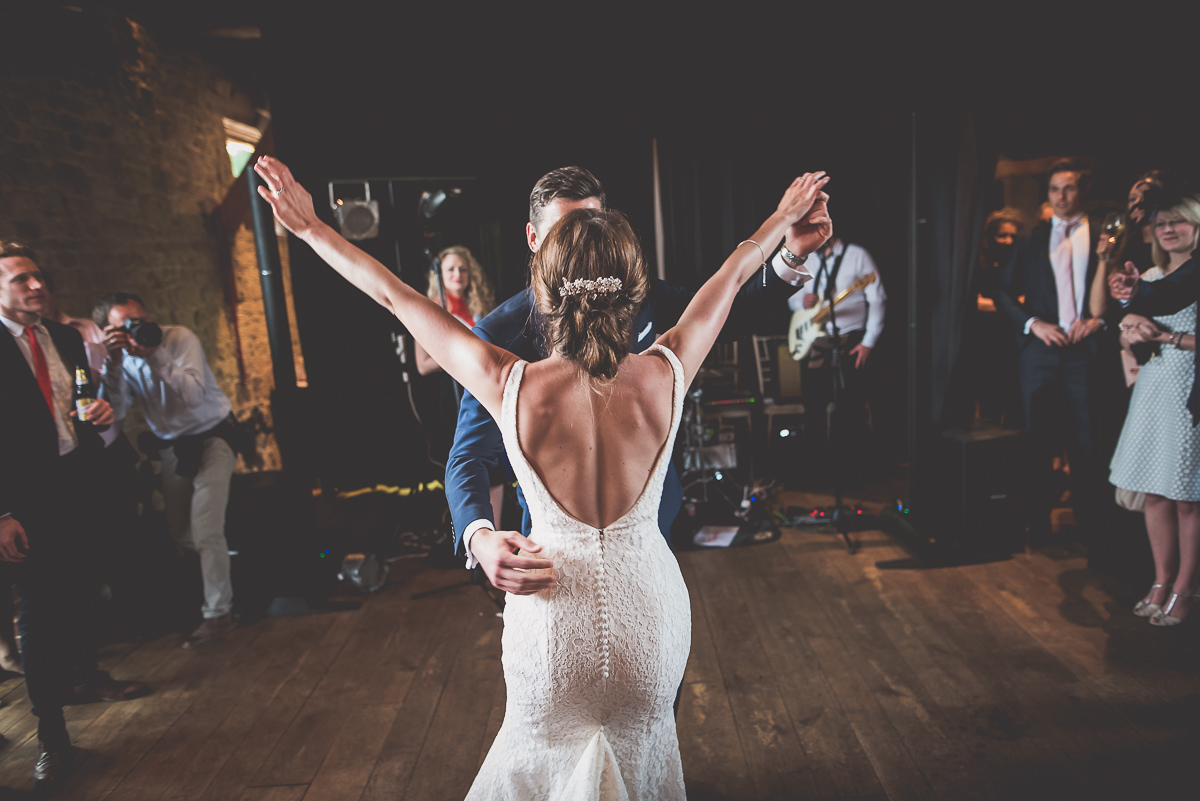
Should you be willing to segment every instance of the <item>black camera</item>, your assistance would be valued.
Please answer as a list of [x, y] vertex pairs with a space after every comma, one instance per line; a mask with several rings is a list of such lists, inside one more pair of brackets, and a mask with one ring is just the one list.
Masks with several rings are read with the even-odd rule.
[[154, 322], [127, 319], [123, 327], [127, 330], [131, 339], [140, 346], [148, 348], [158, 346], [162, 343], [163, 333], [162, 328]]

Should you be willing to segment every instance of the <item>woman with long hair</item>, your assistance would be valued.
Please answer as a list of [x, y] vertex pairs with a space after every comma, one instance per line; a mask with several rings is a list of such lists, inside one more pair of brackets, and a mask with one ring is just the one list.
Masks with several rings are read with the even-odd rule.
[[[475, 323], [495, 308], [495, 297], [491, 286], [481, 266], [469, 249], [464, 246], [456, 245], [444, 249], [437, 255], [437, 262], [441, 267], [442, 286], [445, 292], [447, 310], [467, 326], [473, 328]], [[415, 346], [416, 364], [421, 375], [427, 375], [443, 369], [418, 342]], [[426, 296], [441, 306], [441, 292], [436, 274], [430, 269]]]
[[[1189, 616], [1200, 573], [1200, 428], [1194, 427], [1186, 405], [1193, 378], [1194, 366], [1196, 308], [1194, 303], [1173, 314], [1148, 318], [1130, 313], [1121, 321], [1122, 344], [1156, 343], [1161, 352], [1139, 369], [1123, 430], [1111, 463], [1110, 482], [1119, 488], [1145, 493], [1145, 522], [1155, 566], [1155, 580], [1148, 594], [1135, 605], [1133, 612], [1158, 626], [1175, 626]], [[1170, 274], [1190, 259], [1200, 236], [1200, 197], [1167, 197], [1158, 192], [1159, 199], [1151, 224], [1155, 239], [1152, 250], [1155, 266], [1141, 275], [1142, 281], [1156, 281]]]
[[[444, 291], [446, 309], [469, 329], [496, 307], [494, 292], [479, 262], [466, 246], [457, 245], [444, 248], [437, 256], [435, 263], [440, 266], [441, 286], [436, 272], [430, 268], [426, 296], [441, 306]], [[460, 393], [453, 380], [418, 341], [414, 341], [415, 364], [421, 377], [437, 373], [436, 409], [426, 409], [419, 413], [430, 449], [430, 460], [436, 463], [445, 462], [456, 432]], [[498, 523], [502, 517], [505, 484], [511, 482], [506, 461], [502, 459], [489, 474], [489, 491], [494, 518]], [[414, 408], [422, 404], [414, 403]]]
[[278, 160], [265, 157], [255, 166], [271, 191], [260, 188], [279, 221], [349, 281], [387, 308], [499, 423], [508, 455], [525, 491], [533, 523], [526, 551], [549, 559], [544, 590], [530, 595], [509, 595], [504, 616], [503, 663], [507, 692], [505, 720], [468, 795], [468, 800], [549, 798], [683, 801], [685, 792], [672, 706], [690, 649], [690, 602], [678, 565], [658, 529], [657, 512], [685, 394], [724, 323], [739, 287], [755, 273], [791, 226], [813, 251], [833, 232], [821, 190], [828, 179], [820, 172], [793, 180], [774, 211], [750, 239], [743, 241], [696, 295], [675, 325], [643, 354], [629, 355], [637, 309], [645, 298], [649, 278], [636, 237], [621, 213], [597, 209], [571, 210], [551, 228], [531, 264], [536, 313], [544, 323], [549, 357], [531, 364], [473, 335], [441, 307], [416, 292], [317, 218], [309, 195]]

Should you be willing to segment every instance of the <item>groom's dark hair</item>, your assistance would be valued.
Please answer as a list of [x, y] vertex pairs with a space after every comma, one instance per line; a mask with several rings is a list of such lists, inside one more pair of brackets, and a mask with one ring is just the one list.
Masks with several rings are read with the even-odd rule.
[[542, 177], [535, 185], [530, 195], [529, 220], [537, 229], [545, 206], [557, 199], [580, 200], [595, 197], [600, 201], [601, 208], [606, 208], [606, 198], [604, 190], [600, 182], [591, 172], [579, 166], [568, 166], [553, 170]]

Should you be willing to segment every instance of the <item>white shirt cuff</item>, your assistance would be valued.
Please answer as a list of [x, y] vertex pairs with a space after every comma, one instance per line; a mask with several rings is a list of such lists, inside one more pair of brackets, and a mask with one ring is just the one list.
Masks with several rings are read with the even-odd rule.
[[772, 266], [780, 279], [793, 286], [801, 286], [808, 281], [812, 279], [812, 275], [805, 270], [798, 270], [788, 265], [781, 253], [777, 253], [772, 261]]
[[1024, 334], [1029, 335], [1031, 331], [1032, 325], [1035, 322], [1040, 320], [1040, 318], [1034, 317], [1030, 317], [1026, 322], [1023, 330]]
[[478, 563], [471, 550], [470, 543], [472, 537], [478, 530], [486, 528], [492, 530], [496, 529], [491, 521], [486, 519], [477, 519], [468, 525], [464, 531], [463, 538], [463, 546], [466, 553], [466, 569], [473, 569]]

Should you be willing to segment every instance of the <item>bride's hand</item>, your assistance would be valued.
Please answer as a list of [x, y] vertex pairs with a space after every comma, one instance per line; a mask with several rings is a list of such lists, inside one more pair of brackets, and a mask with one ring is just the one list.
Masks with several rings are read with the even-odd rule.
[[254, 168], [267, 186], [258, 188], [259, 194], [270, 203], [275, 216], [284, 227], [297, 236], [301, 238], [319, 222], [315, 212], [311, 195], [295, 180], [287, 166], [277, 159], [269, 156], [263, 156], [255, 163]]
[[828, 198], [821, 190], [830, 179], [823, 170], [815, 173], [807, 173], [793, 181], [785, 192], [778, 205], [777, 212], [784, 217], [789, 224], [795, 223], [804, 217], [818, 200]]

